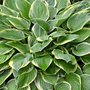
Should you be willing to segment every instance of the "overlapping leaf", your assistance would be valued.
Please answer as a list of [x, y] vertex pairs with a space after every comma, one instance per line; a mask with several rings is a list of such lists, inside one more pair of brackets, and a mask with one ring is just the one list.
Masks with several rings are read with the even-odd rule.
[[69, 73], [71, 74], [66, 75], [66, 80], [69, 84], [70, 83], [72, 90], [81, 90], [81, 77], [79, 75], [74, 73]]
[[64, 82], [60, 83], [55, 86], [55, 90], [71, 90], [71, 86], [68, 82], [62, 81]]
[[79, 44], [75, 47], [76, 48], [72, 50], [75, 55], [78, 56], [82, 56], [86, 55], [90, 53], [90, 44], [86, 42], [83, 42]]
[[43, 55], [45, 56], [35, 58], [32, 62], [34, 65], [40, 68], [45, 71], [50, 65], [52, 62], [52, 57], [49, 55]]
[[[5, 90], [89, 90], [90, 88], [90, 75], [89, 77], [90, 71], [90, 4], [89, 0], [86, 0], [74, 3], [75, 4], [69, 3], [72, 1], [70, 0], [3, 0], [3, 4], [1, 5], [0, 6], [0, 89]], [[74, 2], [77, 0], [73, 0]]]
[[17, 80], [16, 81], [19, 88], [23, 88], [27, 86], [34, 81], [37, 75], [37, 71], [34, 67], [33, 69], [29, 71], [18, 76]]
[[15, 55], [11, 58], [11, 59], [9, 63], [10, 66], [17, 71], [22, 68], [28, 65], [29, 64], [32, 57], [33, 56], [28, 54], [24, 55], [21, 55], [23, 54], [19, 53]]
[[49, 17], [49, 12], [47, 4], [40, 0], [36, 0], [32, 3], [30, 11], [29, 15], [30, 13], [30, 18], [34, 19], [37, 18], [41, 18], [41, 19], [46, 21]]
[[10, 40], [14, 40], [18, 41], [24, 39], [25, 37], [24, 33], [23, 32], [16, 29], [8, 29], [0, 31], [0, 38], [9, 39]]

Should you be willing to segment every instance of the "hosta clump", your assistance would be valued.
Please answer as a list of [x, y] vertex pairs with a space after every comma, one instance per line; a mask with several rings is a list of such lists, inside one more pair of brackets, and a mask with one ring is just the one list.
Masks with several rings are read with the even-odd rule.
[[90, 35], [90, 1], [88, 0], [83, 0], [83, 1], [72, 4], [71, 4], [69, 0], [4, 0], [2, 5], [0, 5], [0, 86], [1, 90], [89, 90], [90, 88]]

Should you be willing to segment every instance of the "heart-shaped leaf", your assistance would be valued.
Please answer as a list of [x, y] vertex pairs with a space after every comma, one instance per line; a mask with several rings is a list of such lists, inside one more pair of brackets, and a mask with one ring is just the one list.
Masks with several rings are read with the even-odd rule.
[[32, 61], [33, 64], [38, 67], [45, 71], [50, 65], [52, 62], [52, 57], [49, 55], [43, 55], [45, 56], [38, 57], [33, 60]]

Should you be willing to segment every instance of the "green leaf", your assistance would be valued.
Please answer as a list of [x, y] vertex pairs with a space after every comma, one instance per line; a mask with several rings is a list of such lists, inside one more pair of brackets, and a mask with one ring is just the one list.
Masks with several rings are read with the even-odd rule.
[[24, 88], [20, 88], [19, 90], [31, 90], [30, 87], [31, 86], [28, 86]]
[[82, 87], [81, 85], [82, 90], [89, 90], [90, 88], [90, 75], [86, 74], [82, 74], [81, 77], [81, 81], [82, 85], [81, 83]]
[[[50, 19], [53, 19], [56, 15], [58, 11], [57, 8], [56, 8], [52, 6], [47, 7], [49, 8], [49, 11]], [[48, 0], [50, 1], [52, 0]]]
[[[17, 87], [16, 83], [14, 79], [10, 79], [12, 80], [9, 80], [6, 86], [8, 89], [9, 90], [18, 90]], [[30, 90], [30, 86], [28, 86], [24, 88], [20, 88], [19, 90]]]
[[0, 72], [1, 72], [9, 68], [9, 66], [8, 62], [8, 61], [1, 64], [0, 65]]
[[74, 39], [74, 42], [81, 42], [87, 39], [90, 35], [90, 28], [82, 28], [82, 29], [74, 33], [78, 35], [78, 37], [75, 41]]
[[72, 88], [72, 90], [81, 90], [81, 77], [77, 74], [73, 73], [69, 73], [71, 74], [66, 75], [66, 80], [69, 84], [70, 82], [70, 84]]
[[17, 41], [9, 41], [5, 44], [7, 45], [14, 48], [19, 51], [19, 52], [23, 54], [28, 53], [29, 53], [29, 46]]
[[49, 24], [45, 21], [39, 18], [35, 18], [37, 19], [32, 19], [33, 22], [37, 23], [40, 27], [46, 31], [49, 31], [50, 29], [50, 28]]
[[45, 56], [38, 57], [32, 60], [32, 64], [33, 64], [41, 69], [45, 71], [50, 65], [52, 62], [52, 57], [49, 55], [43, 55]]
[[16, 81], [19, 88], [23, 88], [27, 86], [34, 81], [37, 75], [37, 71], [34, 67], [33, 69], [18, 76], [17, 80]]
[[75, 72], [77, 68], [77, 64], [75, 65], [70, 64], [72, 63], [66, 63], [65, 61], [61, 60], [55, 60], [54, 64], [55, 62], [55, 66], [56, 65], [67, 73]]
[[[81, 11], [72, 15], [68, 20], [67, 23], [67, 25], [71, 32], [75, 32], [83, 28], [85, 24], [89, 21], [90, 21], [90, 15], [86, 12], [88, 11], [83, 11], [85, 10]], [[77, 23], [77, 21], [78, 21], [78, 22]]]
[[77, 67], [77, 68], [75, 72], [76, 74], [81, 75], [83, 73], [81, 68], [78, 64]]
[[20, 53], [18, 53], [12, 57], [9, 63], [10, 66], [17, 71], [18, 71], [22, 68], [26, 66], [30, 63], [30, 59], [33, 57], [29, 54], [23, 55]]
[[29, 19], [29, 15], [27, 14], [29, 14], [29, 10], [31, 6], [30, 3], [25, 0], [19, 0], [21, 1], [17, 0], [16, 1], [16, 5], [22, 17], [23, 17], [27, 19]]
[[16, 79], [19, 75], [23, 75], [21, 74], [26, 73], [30, 71], [31, 69], [32, 71], [33, 66], [30, 62], [27, 66], [23, 67], [18, 71], [17, 72], [14, 68], [13, 71], [13, 75]]
[[70, 2], [69, 0], [62, 0], [64, 1], [60, 0], [56, 0], [57, 3], [56, 8], [58, 8], [58, 11], [67, 7]]
[[19, 17], [9, 17], [7, 18], [10, 23], [15, 27], [18, 29], [24, 29], [28, 30], [30, 26], [30, 22], [27, 22], [26, 20]]
[[38, 90], [35, 84], [35, 82], [31, 83], [30, 86], [31, 90]]
[[43, 41], [48, 40], [48, 36], [45, 30], [44, 30], [37, 24], [35, 24], [32, 28], [32, 30], [35, 36], [37, 41]]
[[6, 54], [2, 55], [0, 55], [0, 64], [4, 63], [5, 62], [13, 55], [14, 51], [13, 49], [12, 51]]
[[58, 49], [54, 49], [52, 52], [52, 53], [55, 57], [56, 59], [60, 59], [66, 61], [67, 63], [71, 61], [73, 64], [76, 64], [76, 60], [74, 56], [70, 54], [66, 54], [62, 51]]
[[55, 86], [55, 90], [71, 90], [71, 86], [68, 82], [64, 81], [60, 83]]
[[90, 63], [86, 63], [88, 64], [85, 64], [83, 68], [83, 72], [86, 74], [90, 74]]
[[[4, 15], [0, 15], [0, 23], [3, 27], [3, 28], [7, 29], [5, 27], [11, 28], [10, 27], [12, 26], [8, 20], [7, 19], [8, 16]], [[0, 25], [0, 30], [2, 30], [1, 27]]]
[[2, 5], [3, 6], [0, 6], [1, 11], [0, 12], [3, 16], [4, 15], [9, 16], [7, 15], [12, 16], [13, 16], [17, 17], [19, 14], [19, 13], [7, 7]]
[[24, 39], [25, 37], [24, 33], [22, 31], [15, 29], [8, 29], [0, 31], [0, 37], [6, 39], [18, 41]]
[[0, 55], [3, 55], [9, 53], [12, 49], [12, 48], [6, 45], [4, 41], [0, 41]]
[[7, 69], [9, 70], [6, 70], [2, 73], [0, 75], [0, 85], [2, 85], [8, 77], [12, 74], [12, 70], [11, 69]]
[[38, 90], [53, 90], [53, 86], [50, 84], [45, 82], [42, 78], [40, 74], [41, 73], [39, 73], [35, 81], [35, 85], [37, 86]]
[[36, 0], [26, 0], [31, 4]]
[[72, 6], [70, 7], [69, 7], [65, 9], [58, 14], [55, 19], [57, 20], [56, 25], [56, 26], [60, 26], [66, 19], [67, 21], [67, 17], [68, 19], [73, 12], [74, 12], [75, 8], [76, 7]]
[[9, 90], [17, 90], [17, 87], [14, 79], [10, 79], [12, 80], [9, 80], [6, 86], [8, 89]]
[[55, 65], [53, 61], [50, 66], [46, 69], [46, 73], [48, 73], [50, 75], [55, 75], [59, 72], [60, 68]]
[[90, 54], [86, 55], [85, 55], [81, 57], [82, 62], [86, 63], [90, 63]]
[[3, 87], [3, 90], [8, 90], [8, 88], [7, 87]]
[[46, 21], [49, 17], [49, 12], [47, 4], [45, 3], [41, 0], [36, 0], [32, 3], [29, 14], [30, 18], [35, 19], [35, 18], [39, 18]]
[[75, 50], [73, 47], [72, 51], [74, 55], [75, 54], [77, 56], [83, 56], [89, 54], [90, 54], [90, 44], [86, 42], [81, 42], [83, 43], [79, 43], [79, 44], [75, 46]]
[[3, 5], [12, 9], [17, 11], [16, 4], [17, 3], [13, 3], [17, 0], [4, 0], [3, 3]]
[[41, 43], [37, 43], [33, 45], [30, 49], [31, 54], [32, 53], [35, 53], [41, 51], [51, 43], [52, 39], [53, 38], [49, 38], [49, 40], [47, 40]]
[[58, 28], [57, 31], [52, 32], [50, 35], [51, 37], [55, 38], [63, 36], [65, 36], [65, 32], [64, 29], [60, 28]]
[[[1, 22], [0, 23], [0, 30], [6, 29], [7, 28], [11, 28], [9, 26], [5, 25]], [[0, 21], [1, 21], [1, 20], [0, 19]]]
[[58, 41], [54, 43], [57, 45], [63, 45], [67, 43], [71, 42], [79, 37], [77, 36], [79, 35], [73, 34], [68, 34], [65, 36], [60, 37], [56, 40]]
[[56, 0], [46, 0], [46, 2], [50, 5], [48, 6], [52, 6], [55, 7], [57, 3]]
[[47, 83], [49, 83], [53, 85], [55, 85], [56, 84], [59, 77], [57, 76], [59, 75], [49, 75], [44, 73], [40, 74], [42, 75], [42, 79]]

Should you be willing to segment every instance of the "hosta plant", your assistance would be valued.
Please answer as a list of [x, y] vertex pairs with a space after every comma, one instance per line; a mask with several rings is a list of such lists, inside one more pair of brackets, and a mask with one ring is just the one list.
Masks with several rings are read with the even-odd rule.
[[69, 0], [4, 0], [2, 5], [0, 5], [0, 89], [3, 90], [90, 90], [90, 0], [85, 0], [71, 4]]

